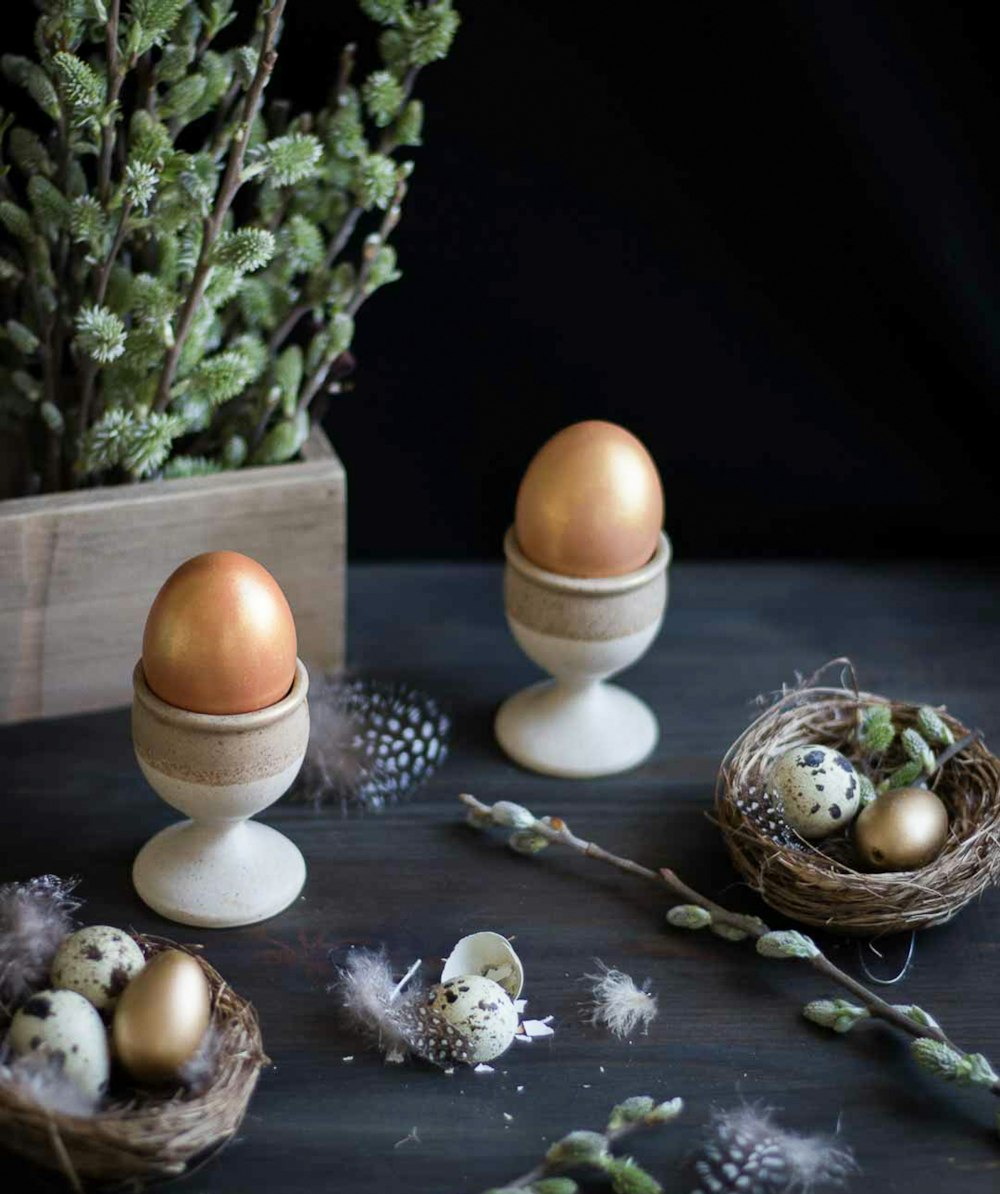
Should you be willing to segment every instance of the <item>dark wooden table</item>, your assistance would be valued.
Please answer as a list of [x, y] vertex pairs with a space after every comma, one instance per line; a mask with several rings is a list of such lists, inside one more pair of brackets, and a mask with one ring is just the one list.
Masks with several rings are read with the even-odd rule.
[[[688, 1108], [678, 1124], [634, 1145], [671, 1192], [691, 1189], [676, 1169], [712, 1108], [747, 1099], [773, 1104], [788, 1125], [807, 1131], [841, 1131], [862, 1166], [857, 1191], [995, 1192], [1000, 1176], [994, 1101], [984, 1092], [950, 1088], [915, 1068], [900, 1037], [875, 1024], [838, 1038], [802, 1022], [802, 1003], [830, 992], [809, 968], [758, 960], [747, 948], [664, 926], [665, 897], [638, 882], [556, 849], [530, 861], [464, 826], [455, 795], [465, 789], [488, 801], [507, 797], [567, 818], [577, 831], [648, 864], [668, 862], [702, 890], [751, 909], [755, 900], [737, 886], [716, 831], [705, 817], [718, 759], [752, 714], [748, 699], [840, 653], [853, 656], [867, 688], [942, 703], [995, 739], [1000, 733], [998, 574], [975, 568], [807, 564], [678, 565], [663, 636], [627, 679], [661, 717], [662, 739], [653, 759], [632, 775], [594, 783], [544, 779], [520, 771], [502, 756], [491, 738], [491, 716], [500, 699], [535, 675], [505, 631], [498, 566], [354, 566], [350, 578], [350, 659], [359, 672], [416, 683], [450, 704], [457, 723], [452, 758], [424, 792], [382, 815], [350, 816], [283, 803], [265, 817], [300, 843], [311, 869], [304, 896], [290, 911], [264, 926], [216, 933], [171, 926], [146, 910], [131, 890], [128, 870], [138, 846], [173, 817], [144, 784], [132, 758], [126, 711], [0, 730], [0, 877], [80, 874], [88, 918], [205, 942], [211, 961], [258, 1006], [273, 1069], [264, 1072], [240, 1137], [184, 1187], [213, 1194], [406, 1191], [410, 1194], [473, 1194], [525, 1171], [549, 1142], [571, 1128], [600, 1126], [611, 1104], [630, 1094], [683, 1095]], [[486, 927], [512, 936], [526, 968], [530, 1014], [556, 1016], [555, 1037], [512, 1049], [492, 1075], [385, 1066], [338, 1023], [329, 955], [350, 943], [385, 944], [398, 965], [443, 955], [461, 934]], [[889, 997], [931, 1008], [958, 1042], [1000, 1058], [1000, 899], [993, 892], [949, 925], [920, 935], [911, 972]], [[648, 1035], [620, 1044], [582, 1021], [583, 976], [597, 958], [653, 982], [662, 1008]], [[2, 1154], [0, 1189], [53, 1189], [56, 1184]], [[905, 943], [893, 939], [866, 957], [876, 974], [896, 971]], [[858, 969], [857, 942], [825, 941], [840, 964]]]

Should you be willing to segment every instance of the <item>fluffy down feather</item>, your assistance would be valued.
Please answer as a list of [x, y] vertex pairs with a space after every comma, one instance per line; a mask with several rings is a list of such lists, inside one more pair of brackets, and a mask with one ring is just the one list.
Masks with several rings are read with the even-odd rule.
[[411, 1052], [416, 1009], [423, 1000], [424, 993], [420, 984], [402, 987], [394, 976], [386, 952], [355, 949], [349, 955], [339, 974], [337, 989], [348, 1017], [355, 1027], [374, 1039], [388, 1061], [398, 1062]]
[[65, 1076], [61, 1063], [50, 1056], [39, 1052], [12, 1059], [6, 1064], [0, 1063], [0, 1087], [7, 1087], [57, 1114], [81, 1117], [90, 1116], [96, 1111], [98, 1101], [89, 1096]]
[[592, 1002], [588, 1005], [591, 1023], [607, 1028], [612, 1034], [620, 1039], [626, 1038], [639, 1028], [645, 1033], [658, 1013], [657, 997], [651, 992], [648, 978], [639, 987], [630, 976], [619, 970], [610, 968], [598, 963], [601, 967], [600, 973], [586, 975], [584, 980], [591, 984]]
[[54, 955], [63, 940], [74, 927], [72, 915], [81, 902], [71, 896], [78, 880], [64, 881], [55, 876], [45, 875], [23, 882], [8, 883], [0, 886], [0, 1013], [9, 1014], [31, 994], [46, 984]]

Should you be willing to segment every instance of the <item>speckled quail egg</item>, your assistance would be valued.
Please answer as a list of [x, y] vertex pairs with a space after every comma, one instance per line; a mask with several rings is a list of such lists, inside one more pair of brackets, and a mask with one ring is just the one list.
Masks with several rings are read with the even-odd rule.
[[42, 1053], [61, 1065], [63, 1074], [86, 1095], [96, 1100], [106, 1089], [109, 1077], [110, 1061], [106, 1030], [99, 1014], [90, 1002], [79, 993], [69, 990], [47, 990], [35, 994], [26, 1001], [13, 1017], [6, 1042], [17, 1056]]
[[777, 797], [789, 825], [806, 840], [818, 840], [851, 823], [859, 808], [859, 781], [857, 773], [849, 760], [832, 748], [815, 744], [805, 744], [786, 751], [772, 766], [768, 779], [769, 790]]
[[505, 1052], [512, 1044], [518, 1025], [518, 1015], [512, 999], [496, 981], [477, 975], [469, 975], [449, 979], [430, 987], [424, 1006], [417, 1013], [424, 1032], [418, 1034], [417, 1051], [429, 1059], [441, 1063], [460, 1061], [475, 1065], [491, 1061]]
[[111, 926], [97, 925], [83, 928], [67, 937], [57, 952], [52, 965], [50, 982], [54, 988], [75, 991], [87, 998], [98, 1010], [111, 1010], [128, 983], [146, 965], [143, 953], [134, 939], [122, 930]]

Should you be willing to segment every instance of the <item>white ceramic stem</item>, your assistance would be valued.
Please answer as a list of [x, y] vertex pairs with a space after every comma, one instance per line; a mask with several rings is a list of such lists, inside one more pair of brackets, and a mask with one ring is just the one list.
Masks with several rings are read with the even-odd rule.
[[290, 694], [277, 704], [253, 713], [224, 716], [191, 713], [166, 704], [148, 690], [140, 663], [134, 672], [133, 741], [141, 771], [160, 797], [192, 818], [162, 830], [143, 847], [133, 865], [133, 881], [140, 898], [161, 915], [184, 924], [206, 927], [233, 927], [261, 921], [279, 913], [297, 898], [305, 882], [306, 868], [299, 848], [273, 828], [247, 819], [285, 794], [301, 766], [308, 737], [308, 675], [300, 660]]
[[667, 597], [666, 572], [670, 556], [669, 540], [663, 534], [654, 557], [642, 569], [617, 578], [581, 579], [560, 576], [536, 567], [521, 554], [511, 530], [506, 539], [505, 607], [511, 632], [526, 654], [555, 678], [522, 690], [503, 703], [496, 716], [495, 731], [499, 744], [510, 757], [528, 769], [555, 776], [581, 778], [614, 774], [638, 765], [652, 752], [658, 739], [658, 724], [652, 711], [638, 697], [603, 681], [639, 660], [659, 632]]

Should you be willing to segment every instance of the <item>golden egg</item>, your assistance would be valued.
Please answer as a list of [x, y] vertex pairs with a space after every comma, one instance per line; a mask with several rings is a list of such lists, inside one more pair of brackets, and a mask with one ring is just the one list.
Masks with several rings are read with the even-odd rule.
[[286, 598], [272, 575], [253, 559], [233, 551], [216, 551], [193, 557], [176, 569], [162, 586], [149, 611], [143, 638], [142, 665], [148, 687], [165, 702], [188, 711], [210, 714], [236, 714], [260, 710], [281, 700], [292, 687], [296, 668], [297, 642], [294, 620]]
[[855, 822], [855, 844], [864, 863], [872, 869], [883, 871], [913, 870], [929, 864], [939, 854], [947, 839], [949, 826], [948, 812], [940, 798], [928, 789], [916, 787], [898, 789], [881, 794], [861, 811]]
[[663, 520], [663, 496], [660, 478], [651, 456], [639, 440], [624, 428], [604, 421], [593, 420], [570, 425], [546, 442], [531, 461], [520, 485], [516, 501], [515, 532], [520, 549], [531, 562], [553, 573], [584, 578], [619, 576], [644, 566], [655, 552]]
[[128, 985], [119, 999], [113, 1020], [112, 1035], [115, 1056], [132, 1077], [143, 1083], [162, 1083], [176, 1080], [180, 1069], [198, 1050], [210, 1021], [211, 999], [209, 984], [200, 964], [188, 954], [178, 950], [168, 950], [156, 955]]

